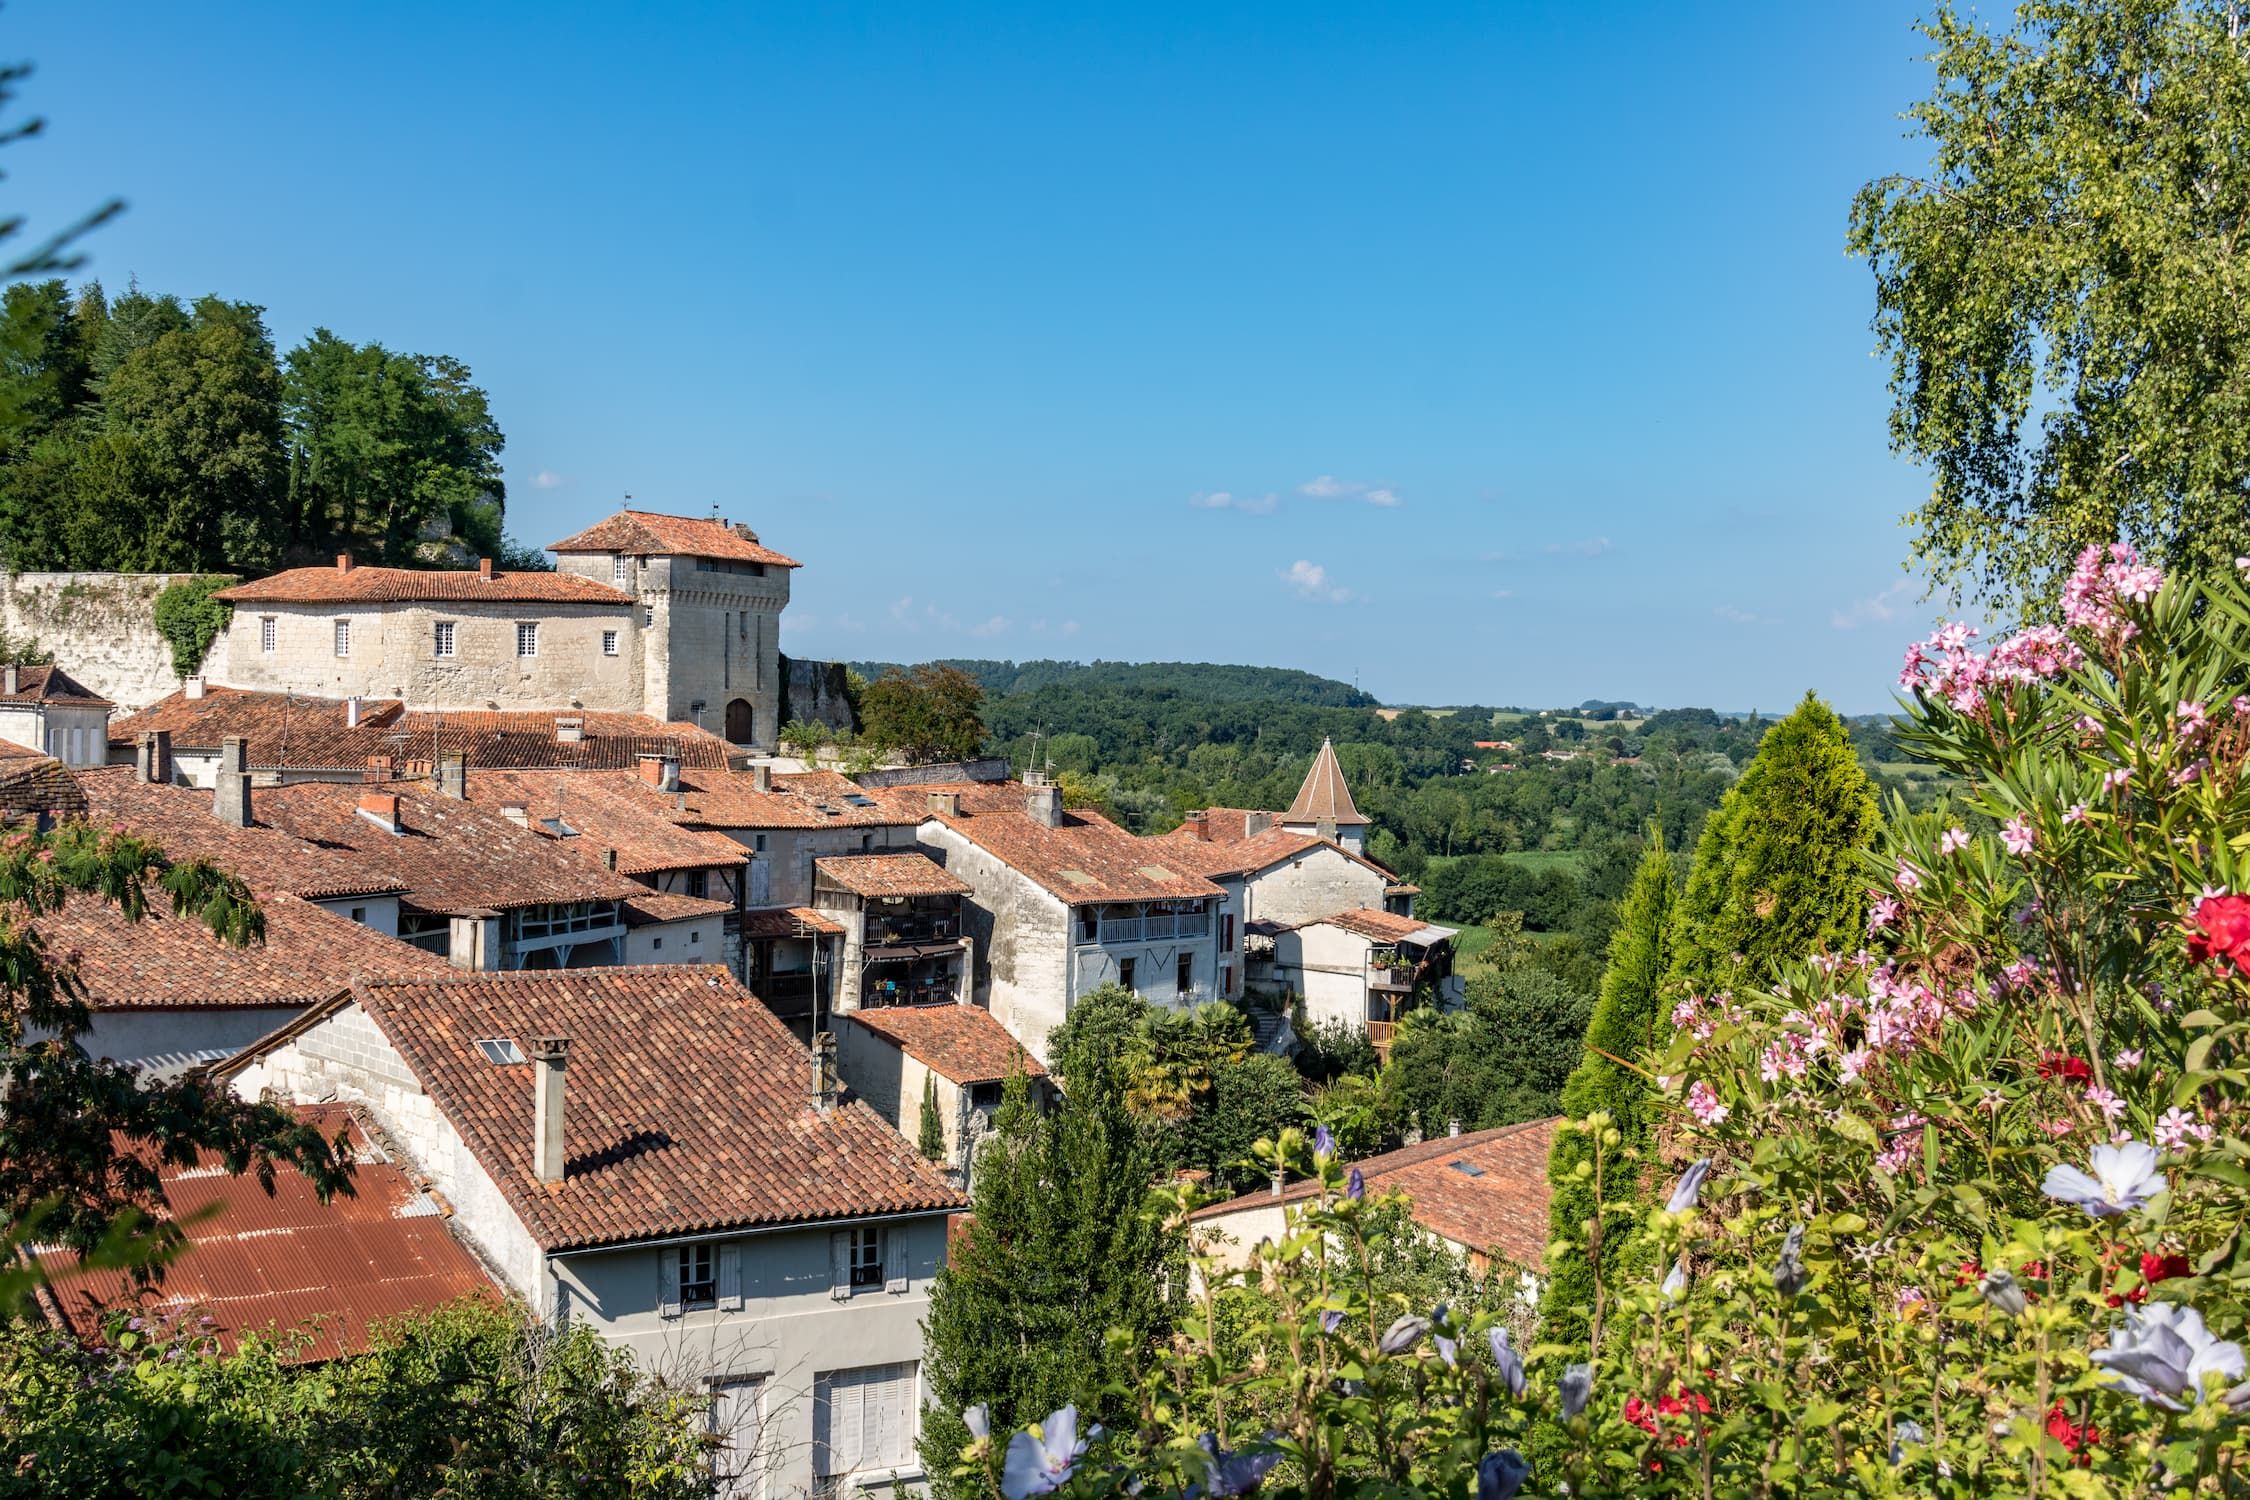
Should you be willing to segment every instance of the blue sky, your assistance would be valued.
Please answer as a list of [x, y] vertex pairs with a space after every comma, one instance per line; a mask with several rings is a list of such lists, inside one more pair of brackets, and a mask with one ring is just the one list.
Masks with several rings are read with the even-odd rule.
[[470, 362], [509, 435], [510, 530], [543, 543], [618, 503], [743, 519], [802, 561], [784, 649], [807, 656], [1200, 659], [1296, 666], [1359, 682], [1391, 701], [1555, 703], [1593, 697], [1775, 709], [1812, 687], [1851, 712], [1886, 707], [1899, 646], [1935, 613], [1900, 566], [1923, 476], [1889, 453], [1868, 271], [1842, 253], [1847, 205], [1861, 181], [1919, 160], [1897, 116], [1927, 85], [1910, 4], [1297, 4], [961, 5], [182, 4], [10, 0], [0, 50], [38, 64], [23, 103], [49, 117], [48, 136], [6, 152], [8, 206], [50, 226], [114, 192], [131, 208], [88, 246], [105, 282], [260, 301], [284, 350], [314, 327]]

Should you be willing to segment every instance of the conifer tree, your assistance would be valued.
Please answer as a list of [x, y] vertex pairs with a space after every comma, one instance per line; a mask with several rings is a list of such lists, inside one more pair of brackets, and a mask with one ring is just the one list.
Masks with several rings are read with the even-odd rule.
[[1680, 992], [1709, 995], [1769, 980], [1781, 964], [1818, 952], [1851, 952], [1863, 940], [1867, 879], [1861, 856], [1881, 828], [1876, 790], [1857, 759], [1844, 725], [1826, 705], [1809, 692], [1797, 709], [1767, 732], [1750, 766], [1705, 824], [1681, 901], [1671, 979]]
[[975, 1166], [972, 1211], [933, 1287], [925, 1329], [924, 1373], [933, 1405], [924, 1415], [920, 1452], [934, 1491], [942, 1497], [985, 1492], [976, 1484], [963, 1493], [951, 1474], [969, 1437], [959, 1415], [968, 1405], [986, 1405], [994, 1433], [1006, 1433], [1073, 1401], [1081, 1412], [1081, 1430], [1095, 1421], [1130, 1422], [1131, 1414], [1105, 1386], [1123, 1384], [1128, 1371], [1110, 1343], [1111, 1330], [1123, 1331], [1124, 1347], [1138, 1352], [1169, 1333], [1176, 1319], [1185, 1276], [1182, 1235], [1149, 1209], [1149, 1190], [1158, 1168], [1150, 1142], [1126, 1109], [1121, 1070], [1081, 1068], [1054, 1114], [1041, 1118], [1020, 1075], [1008, 1081], [994, 1134], [979, 1149]]
[[[1560, 1104], [1565, 1117], [1580, 1118], [1606, 1109], [1620, 1135], [1619, 1146], [1604, 1153], [1606, 1163], [1645, 1161], [1648, 1155], [1650, 1091], [1647, 1080], [1624, 1064], [1636, 1063], [1654, 1048], [1663, 1014], [1662, 987], [1671, 962], [1676, 893], [1671, 856], [1654, 836], [1625, 897], [1602, 986], [1586, 1034], [1584, 1055], [1564, 1085]], [[1592, 1180], [1578, 1177], [1581, 1163], [1592, 1164], [1593, 1143], [1581, 1132], [1558, 1133], [1550, 1157], [1550, 1239], [1574, 1247], [1551, 1265], [1541, 1304], [1541, 1342], [1578, 1345], [1589, 1341], [1595, 1288], [1590, 1252], [1601, 1254], [1605, 1284], [1613, 1285], [1622, 1265], [1619, 1236], [1605, 1244], [1588, 1226], [1597, 1201]], [[1618, 1198], [1613, 1177], [1605, 1186], [1604, 1197]]]
[[925, 1071], [917, 1144], [923, 1159], [933, 1162], [943, 1161], [945, 1155], [944, 1129], [939, 1115], [934, 1073]]

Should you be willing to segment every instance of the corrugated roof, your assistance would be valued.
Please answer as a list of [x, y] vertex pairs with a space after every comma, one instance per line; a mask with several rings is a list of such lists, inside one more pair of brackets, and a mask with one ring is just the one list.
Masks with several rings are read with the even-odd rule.
[[778, 568], [799, 568], [798, 562], [762, 545], [747, 525], [730, 525], [717, 519], [684, 517], [626, 509], [577, 534], [548, 546], [555, 553], [615, 553], [633, 556], [676, 555], [755, 563]]
[[80, 1271], [69, 1255], [41, 1256], [41, 1267], [51, 1279], [52, 1306], [67, 1329], [82, 1338], [98, 1331], [103, 1310], [114, 1306], [176, 1317], [210, 1316], [213, 1333], [231, 1350], [245, 1334], [315, 1329], [297, 1358], [324, 1359], [365, 1351], [371, 1325], [472, 1296], [498, 1299], [491, 1281], [401, 1169], [378, 1154], [362, 1128], [339, 1106], [308, 1106], [298, 1112], [328, 1135], [344, 1133], [354, 1156], [353, 1192], [323, 1203], [300, 1172], [279, 1167], [270, 1196], [253, 1177], [229, 1174], [214, 1155], [160, 1168], [162, 1197], [189, 1242], [154, 1289], [136, 1289], [121, 1271]]
[[345, 569], [329, 566], [291, 569], [217, 591], [212, 597], [222, 602], [240, 605], [299, 603], [322, 604], [379, 604], [404, 602], [586, 604], [624, 608], [634, 603], [633, 596], [605, 584], [572, 573], [538, 571], [422, 570], [367, 566]]

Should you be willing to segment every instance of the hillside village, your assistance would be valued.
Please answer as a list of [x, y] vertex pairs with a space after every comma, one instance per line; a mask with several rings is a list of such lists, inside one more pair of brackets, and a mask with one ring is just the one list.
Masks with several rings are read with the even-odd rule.
[[[92, 1020], [79, 1041], [97, 1057], [286, 1104], [353, 1143], [360, 1190], [332, 1202], [194, 1166], [168, 1169], [163, 1190], [174, 1212], [209, 1206], [159, 1296], [216, 1317], [227, 1337], [316, 1321], [307, 1359], [352, 1352], [381, 1317], [475, 1292], [512, 1297], [556, 1327], [590, 1327], [667, 1380], [706, 1393], [719, 1492], [789, 1494], [916, 1477], [924, 1309], [1009, 1078], [1050, 1092], [1051, 1039], [1082, 996], [1114, 984], [1175, 1011], [1224, 1001], [1245, 1011], [1258, 1049], [1290, 1052], [1304, 1027], [1345, 1028], [1384, 1054], [1408, 1009], [1460, 1005], [1453, 930], [1415, 916], [1416, 890], [1366, 854], [1368, 824], [1325, 743], [1285, 809], [1201, 808], [1165, 836], [1143, 838], [1065, 800], [1045, 770], [977, 760], [849, 776], [776, 753], [785, 692], [777, 639], [797, 561], [726, 522], [625, 510], [553, 545], [558, 572], [319, 565], [241, 581], [215, 594], [232, 613], [198, 675], [130, 711], [58, 663], [8, 666], [0, 699], [0, 806], [40, 828], [80, 817], [242, 878], [261, 905], [263, 938], [233, 948], [192, 918], [78, 898], [36, 920], [46, 950], [72, 957]], [[1430, 1195], [1449, 1243], [1536, 1247], [1546, 1226], [1545, 1133]], [[53, 1260], [48, 1315], [83, 1331], [132, 1287]]]

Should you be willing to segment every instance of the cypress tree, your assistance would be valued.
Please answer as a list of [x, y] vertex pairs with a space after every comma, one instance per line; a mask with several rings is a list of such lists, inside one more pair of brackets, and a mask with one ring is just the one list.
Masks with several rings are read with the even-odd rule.
[[[1671, 858], [1652, 829], [1652, 841], [1625, 896], [1602, 985], [1586, 1034], [1584, 1055], [1563, 1086], [1560, 1108], [1572, 1119], [1607, 1109], [1620, 1135], [1620, 1147], [1606, 1152], [1604, 1196], [1612, 1201], [1631, 1200], [1631, 1176], [1649, 1156], [1651, 1094], [1647, 1080], [1616, 1059], [1637, 1063], [1653, 1049], [1663, 1014], [1662, 987], [1672, 959], [1676, 894]], [[1579, 1165], [1593, 1161], [1593, 1142], [1581, 1132], [1558, 1133], [1550, 1156], [1550, 1238], [1577, 1247], [1552, 1265], [1541, 1300], [1541, 1342], [1582, 1345], [1590, 1339], [1595, 1280], [1587, 1249], [1596, 1199], [1592, 1181], [1578, 1178]], [[1605, 1285], [1613, 1285], [1626, 1268], [1620, 1249], [1625, 1237], [1606, 1235], [1601, 1251]]]
[[934, 1073], [925, 1071], [923, 1097], [921, 1106], [917, 1145], [924, 1159], [933, 1162], [943, 1161], [945, 1154], [944, 1129], [939, 1114]]
[[1861, 855], [1881, 829], [1877, 795], [1835, 713], [1809, 692], [1796, 710], [1766, 733], [1751, 764], [1704, 826], [1680, 906], [1680, 921], [1671, 977], [1679, 992], [1707, 995], [1770, 981], [1780, 965], [1821, 951], [1850, 952], [1863, 940], [1867, 878]]
[[1083, 1069], [1052, 1116], [1039, 1117], [1022, 1076], [1009, 1080], [994, 1135], [980, 1147], [975, 1167], [971, 1220], [954, 1239], [949, 1265], [935, 1278], [925, 1329], [924, 1373], [933, 1403], [924, 1415], [920, 1452], [933, 1489], [943, 1499], [984, 1493], [981, 1480], [963, 1488], [951, 1475], [968, 1435], [959, 1414], [972, 1404], [985, 1403], [996, 1435], [1040, 1419], [1064, 1403], [1077, 1403], [1083, 1432], [1094, 1421], [1131, 1425], [1133, 1413], [1106, 1386], [1123, 1383], [1129, 1373], [1108, 1342], [1110, 1329], [1123, 1329], [1134, 1352], [1170, 1334], [1186, 1281], [1182, 1235], [1151, 1210], [1148, 1199], [1158, 1166], [1149, 1140], [1127, 1111], [1117, 1071]]

